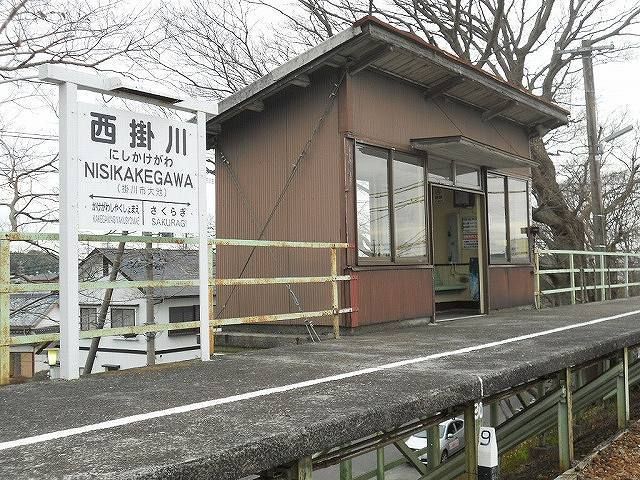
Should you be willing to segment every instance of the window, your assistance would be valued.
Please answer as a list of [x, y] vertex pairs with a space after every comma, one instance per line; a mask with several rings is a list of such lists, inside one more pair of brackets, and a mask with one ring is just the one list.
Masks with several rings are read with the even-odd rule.
[[433, 158], [429, 158], [429, 163], [428, 167], [429, 175], [429, 180], [434, 182], [451, 184], [453, 182], [452, 167], [452, 162], [450, 161]]
[[90, 330], [97, 327], [97, 308], [93, 307], [80, 307], [80, 330], [85, 331]]
[[130, 326], [135, 326], [135, 309], [129, 308], [117, 308], [111, 307], [111, 327], [116, 328]]
[[488, 217], [489, 247], [491, 263], [504, 263], [508, 262], [507, 251], [506, 215], [505, 188], [505, 177], [491, 174], [487, 174], [487, 197]]
[[509, 229], [510, 261], [513, 263], [530, 263], [529, 247], [527, 231], [529, 215], [528, 214], [528, 185], [526, 181], [513, 178], [508, 178]]
[[487, 174], [487, 194], [489, 245], [491, 263], [500, 264], [508, 263], [523, 264], [530, 264], [529, 245], [527, 230], [529, 223], [529, 197], [527, 181], [495, 174]]
[[480, 188], [480, 173], [478, 168], [472, 167], [456, 163], [455, 168], [455, 185], [457, 186], [473, 188], [477, 189]]
[[420, 159], [405, 154], [395, 153], [393, 160], [393, 206], [395, 230], [395, 252], [397, 257], [425, 257], [427, 252], [426, 235], [425, 186], [425, 176], [424, 167]]
[[375, 147], [356, 144], [356, 214], [358, 234], [358, 258], [371, 261], [382, 260], [388, 262], [415, 260], [424, 261], [427, 257], [425, 172], [424, 161], [419, 157]]
[[371, 258], [382, 257], [390, 258], [391, 254], [388, 179], [388, 160], [389, 152], [383, 149], [362, 145], [357, 145], [356, 160], [356, 194], [358, 237], [358, 252], [360, 257], [367, 257]]
[[[169, 322], [174, 323], [191, 322], [200, 320], [199, 305], [188, 305], [190, 306], [172, 307], [169, 308]], [[199, 331], [198, 327], [193, 329], [169, 330], [168, 334], [169, 336], [190, 335], [197, 334]]]

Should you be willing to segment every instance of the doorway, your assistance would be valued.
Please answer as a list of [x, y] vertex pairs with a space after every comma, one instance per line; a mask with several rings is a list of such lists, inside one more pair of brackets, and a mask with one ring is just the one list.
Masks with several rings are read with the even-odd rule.
[[430, 186], [433, 272], [433, 281], [435, 312], [440, 320], [452, 317], [484, 313], [485, 307], [485, 264], [483, 242], [484, 234], [483, 195], [473, 192], [433, 185]]

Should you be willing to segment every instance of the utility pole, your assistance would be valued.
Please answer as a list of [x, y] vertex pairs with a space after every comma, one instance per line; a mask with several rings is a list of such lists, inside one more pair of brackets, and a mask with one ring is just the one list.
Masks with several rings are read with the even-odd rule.
[[[155, 323], [154, 308], [154, 300], [153, 287], [149, 286], [145, 288], [146, 308], [146, 318], [145, 325], [151, 325]], [[152, 281], [154, 277], [153, 272], [154, 268], [153, 261], [153, 251], [151, 242], [147, 242], [145, 245], [145, 264], [146, 278], [148, 281]], [[146, 332], [146, 343], [147, 365], [155, 365], [155, 338], [156, 332]], [[151, 233], [145, 233], [145, 235], [151, 235]]]
[[582, 56], [585, 97], [588, 149], [588, 157], [590, 173], [591, 204], [594, 241], [594, 251], [606, 251], [605, 224], [604, 211], [602, 195], [602, 185], [600, 169], [600, 157], [598, 153], [599, 136], [598, 132], [595, 87], [592, 57], [593, 47], [590, 40], [583, 40], [580, 52]]

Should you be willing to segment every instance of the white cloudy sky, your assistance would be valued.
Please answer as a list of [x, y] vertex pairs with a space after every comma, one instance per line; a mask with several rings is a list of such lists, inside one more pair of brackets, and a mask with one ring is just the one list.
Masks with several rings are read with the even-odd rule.
[[[603, 63], [596, 62], [595, 71], [599, 118], [601, 124], [626, 112], [627, 118], [625, 123], [640, 123], [640, 91], [638, 87], [640, 80], [640, 52], [625, 54], [624, 60], [615, 62]], [[5, 130], [53, 135], [57, 135], [57, 118], [53, 107], [56, 103], [57, 89], [51, 86], [42, 86], [47, 101], [29, 101], [14, 103], [2, 103], [2, 98], [5, 98], [10, 86], [0, 84], [0, 114]], [[573, 113], [578, 115], [584, 100], [582, 91], [576, 91], [573, 96]], [[271, 15], [257, 21], [257, 29], [275, 21]], [[95, 100], [96, 95], [84, 94], [81, 99], [89, 101]], [[46, 145], [56, 148], [55, 142], [46, 142]], [[635, 33], [640, 34], [640, 26]], [[576, 68], [580, 62], [576, 60]]]

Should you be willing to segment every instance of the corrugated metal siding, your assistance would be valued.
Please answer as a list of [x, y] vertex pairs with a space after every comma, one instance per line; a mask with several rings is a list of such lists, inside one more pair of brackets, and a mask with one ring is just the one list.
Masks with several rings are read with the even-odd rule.
[[432, 273], [431, 268], [404, 268], [402, 269], [393, 269], [363, 270], [357, 272], [358, 279], [351, 288], [357, 288], [358, 307], [358, 326], [368, 325], [386, 322], [433, 316]]
[[527, 135], [523, 128], [498, 118], [483, 123], [480, 111], [442, 97], [428, 102], [424, 100], [424, 90], [380, 74], [365, 70], [352, 78], [353, 99], [353, 119], [352, 132], [357, 136], [400, 148], [410, 148], [410, 138], [436, 137], [461, 134], [473, 139], [525, 157], [529, 157], [529, 144]]
[[[217, 157], [216, 168], [216, 231], [219, 238], [258, 238], [259, 233], [285, 184], [286, 179], [327, 104], [329, 94], [339, 75], [337, 71], [331, 71], [313, 77], [309, 88], [290, 87], [266, 102], [262, 112], [245, 112], [223, 125], [219, 146], [230, 163], [245, 197], [239, 194], [228, 168]], [[340, 203], [344, 193], [344, 171], [342, 165], [342, 142], [338, 132], [338, 105], [337, 100], [310, 148], [284, 198], [262, 238], [273, 240], [316, 241], [341, 241], [340, 224], [343, 219]], [[244, 276], [299, 276], [329, 274], [329, 252], [325, 250], [269, 249], [256, 249]], [[272, 286], [238, 287], [230, 300], [231, 287], [219, 287], [219, 310], [227, 303], [221, 316], [225, 317], [298, 311], [285, 285]], [[250, 252], [250, 248], [220, 247], [217, 256], [217, 274], [219, 278], [233, 278], [238, 276]], [[330, 306], [330, 290], [328, 285], [292, 285], [292, 290], [299, 299], [303, 310], [323, 309]]]
[[533, 267], [530, 265], [524, 265], [522, 266], [490, 266], [489, 271], [489, 295], [490, 309], [499, 309], [520, 306], [534, 305]]

